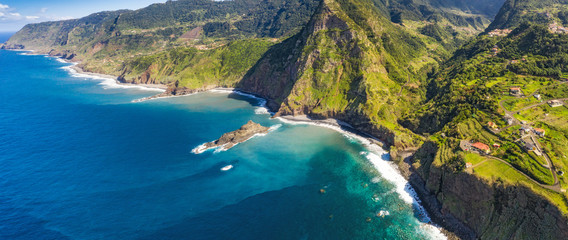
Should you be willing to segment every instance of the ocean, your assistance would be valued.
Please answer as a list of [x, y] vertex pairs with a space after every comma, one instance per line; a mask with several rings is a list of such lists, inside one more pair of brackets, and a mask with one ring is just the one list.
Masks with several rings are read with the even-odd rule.
[[[1, 50], [0, 55], [0, 222], [0, 239], [36, 240], [41, 239], [436, 239], [443, 238], [438, 229], [429, 224], [407, 184], [388, 162], [388, 154], [380, 149], [372, 149], [356, 137], [324, 127], [284, 122], [271, 117], [263, 108], [261, 99], [224, 91], [205, 92], [182, 97], [166, 98], [134, 103], [133, 100], [159, 93], [153, 89], [120, 86], [109, 80], [90, 78], [70, 72], [67, 64], [50, 57]], [[201, 154], [191, 153], [193, 149], [245, 124], [250, 119], [272, 129], [267, 135], [255, 137], [226, 151], [208, 151]], [[233, 168], [223, 171], [230, 164]]]

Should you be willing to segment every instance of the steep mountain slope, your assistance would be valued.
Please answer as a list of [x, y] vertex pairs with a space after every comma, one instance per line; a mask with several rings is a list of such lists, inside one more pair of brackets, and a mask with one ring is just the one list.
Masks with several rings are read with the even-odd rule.
[[[332, 0], [310, 1], [301, 0], [231, 1], [185, 0], [158, 4], [136, 11], [104, 13], [93, 20], [86, 19], [28, 26], [8, 43], [15, 47], [19, 44], [84, 62], [80, 65], [86, 70], [113, 74], [126, 83], [160, 83], [169, 85], [168, 94], [176, 95], [219, 87], [236, 87], [268, 99], [268, 106], [280, 116], [306, 114], [313, 118], [335, 118], [349, 123], [357, 129], [382, 139], [402, 168], [411, 166], [410, 179], [424, 195], [433, 194], [427, 204], [439, 221], [455, 232], [466, 228], [464, 238], [505, 239], [565, 239], [568, 234], [567, 223], [568, 206], [567, 195], [561, 191], [568, 187], [568, 176], [561, 175], [568, 170], [565, 154], [568, 150], [568, 110], [549, 107], [545, 101], [568, 98], [568, 85], [561, 81], [568, 76], [568, 36], [549, 24], [565, 24], [564, 1], [532, 1], [508, 0], [487, 32], [493, 29], [510, 28], [511, 32], [475, 36], [483, 31], [503, 1], [421, 0]], [[547, 157], [538, 156], [523, 143], [530, 138], [521, 136], [521, 127], [546, 129], [546, 136], [533, 140]], [[466, 150], [472, 141], [490, 145], [491, 153], [479, 155]], [[524, 96], [509, 96], [513, 88], [520, 88]], [[417, 150], [414, 158], [403, 161], [404, 154]], [[36, 33], [33, 29], [40, 26], [49, 33]], [[506, 121], [511, 118], [516, 119], [511, 127]]]
[[394, 22], [404, 22], [405, 20], [420, 21], [424, 20], [433, 21], [440, 23], [449, 24], [460, 27], [485, 28], [491, 21], [505, 0], [490, 1], [492, 0], [471, 1], [457, 0], [407, 0], [405, 1], [385, 1], [390, 11], [391, 19]]
[[278, 111], [277, 115], [298, 114], [307, 114], [316, 118], [332, 117], [347, 121], [359, 129], [379, 136], [389, 144], [404, 147], [417, 145], [419, 139], [411, 136], [403, 129], [392, 123], [404, 112], [408, 110], [411, 102], [419, 100], [421, 96], [420, 91], [417, 87], [420, 83], [420, 74], [426, 71], [436, 60], [427, 57], [428, 51], [425, 44], [420, 38], [389, 22], [370, 1], [324, 0], [318, 9], [312, 19], [300, 34], [276, 46], [266, 54], [237, 86], [272, 100], [270, 106]]
[[542, 24], [550, 24], [556, 22], [563, 24], [568, 24], [568, 6], [566, 5], [568, 1], [564, 0], [507, 0], [487, 30], [514, 28], [525, 22], [528, 22]]
[[29, 24], [12, 36], [6, 45], [16, 48], [20, 48], [24, 47], [28, 49], [50, 49], [58, 46], [73, 45], [81, 46], [97, 36], [97, 34], [103, 33], [108, 30], [109, 26], [120, 14], [129, 12], [126, 10], [123, 11], [103, 12], [96, 13], [80, 19], [76, 19], [61, 21], [47, 22], [35, 24]]
[[[566, 226], [568, 211], [567, 178], [563, 174], [568, 168], [568, 161], [564, 155], [568, 150], [567, 109], [562, 105], [562, 101], [568, 99], [568, 85], [565, 81], [568, 43], [568, 34], [550, 26], [550, 22], [532, 21], [529, 14], [542, 9], [550, 10], [566, 7], [557, 1], [540, 2], [537, 8], [528, 1], [511, 5], [515, 1], [509, 1], [499, 13], [510, 12], [522, 13], [518, 24], [504, 26], [512, 29], [508, 34], [485, 34], [477, 37], [458, 50], [451, 59], [444, 63], [428, 85], [427, 100], [421, 108], [405, 117], [401, 124], [417, 133], [432, 135], [410, 163], [417, 172], [418, 178], [426, 183], [427, 191], [434, 194], [442, 204], [437, 208], [444, 212], [453, 214], [473, 229], [478, 237], [490, 239], [565, 239], [568, 235]], [[478, 154], [470, 145], [476, 141], [488, 147], [489, 153]], [[472, 196], [486, 196], [478, 199]]]
[[[6, 48], [23, 48], [35, 50], [39, 53], [47, 53], [75, 61], [81, 61], [80, 67], [88, 71], [119, 76], [122, 81], [133, 83], [147, 83], [176, 85], [198, 89], [216, 86], [227, 86], [237, 82], [265, 51], [278, 40], [273, 38], [287, 37], [299, 32], [308, 20], [319, 3], [317, 0], [268, 0], [258, 1], [244, 0], [228, 1], [194, 0], [180, 0], [157, 4], [135, 11], [123, 11], [98, 13], [81, 19], [28, 25], [12, 37], [6, 44]], [[252, 41], [238, 41], [243, 39], [249, 39]], [[240, 67], [224, 67], [236, 65]]]
[[[31, 49], [41, 50], [45, 48], [62, 47], [67, 46], [66, 49], [77, 50], [82, 49], [86, 46], [91, 47], [94, 39], [100, 42], [109, 41], [119, 43], [123, 40], [127, 44], [131, 45], [141, 41], [150, 41], [159, 42], [175, 40], [188, 31], [196, 27], [201, 27], [204, 35], [210, 37], [236, 38], [243, 37], [280, 37], [298, 32], [308, 19], [319, 2], [315, 0], [269, 0], [259, 1], [247, 0], [225, 1], [220, 2], [207, 0], [180, 0], [157, 4], [135, 11], [122, 11], [97, 13], [81, 19], [28, 25], [10, 39], [7, 44], [21, 44]], [[57, 39], [61, 41], [37, 41], [41, 39]], [[67, 38], [75, 40], [70, 43]]]

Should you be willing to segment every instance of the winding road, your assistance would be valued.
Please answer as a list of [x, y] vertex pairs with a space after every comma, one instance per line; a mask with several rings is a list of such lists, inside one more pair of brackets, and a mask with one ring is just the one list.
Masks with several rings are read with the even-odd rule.
[[[544, 188], [557, 192], [561, 193], [562, 189], [557, 176], [556, 169], [547, 153], [543, 150], [541, 145], [535, 138], [533, 133], [529, 133], [531, 140], [536, 144], [537, 148], [542, 154], [547, 163], [547, 166], [541, 165], [550, 170], [554, 178], [554, 185], [548, 185], [542, 184], [537, 181], [523, 172], [519, 170], [509, 163], [499, 158], [493, 156], [487, 155], [488, 158], [499, 161], [511, 167], [535, 183]], [[505, 108], [503, 104], [506, 100], [501, 100], [498, 105], [504, 110], [505, 116], [510, 117], [513, 121], [513, 123], [504, 128], [503, 128], [493, 133], [497, 134], [511, 127], [521, 125], [520, 121], [514, 117], [515, 112], [520, 112], [528, 110], [542, 105], [547, 104], [548, 101], [552, 101], [556, 100], [561, 101], [568, 101], [568, 98], [561, 98], [557, 99], [553, 99], [530, 105], [521, 109], [517, 111], [510, 111]], [[533, 93], [519, 99], [524, 99], [532, 97], [538, 92], [538, 90]], [[486, 160], [479, 163], [471, 168], [474, 168], [487, 161]]]

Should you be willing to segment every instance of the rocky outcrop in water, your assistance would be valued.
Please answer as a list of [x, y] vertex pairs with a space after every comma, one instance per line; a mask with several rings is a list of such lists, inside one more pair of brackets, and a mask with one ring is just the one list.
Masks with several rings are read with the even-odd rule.
[[240, 143], [244, 142], [248, 140], [257, 134], [263, 134], [268, 133], [270, 127], [265, 127], [259, 124], [249, 120], [250, 121], [237, 130], [223, 134], [219, 139], [211, 142], [206, 143], [199, 147], [193, 150], [194, 153], [201, 153], [209, 149], [218, 148], [222, 150], [227, 150]]

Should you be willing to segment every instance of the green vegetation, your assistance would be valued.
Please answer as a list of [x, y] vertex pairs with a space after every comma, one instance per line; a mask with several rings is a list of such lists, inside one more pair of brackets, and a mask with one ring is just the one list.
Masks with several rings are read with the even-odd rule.
[[[464, 213], [462, 199], [443, 186], [446, 179], [467, 179], [480, 177], [494, 184], [491, 188], [524, 186], [547, 199], [568, 216], [567, 195], [560, 190], [568, 188], [568, 174], [559, 175], [557, 184], [547, 155], [557, 171], [568, 172], [568, 109], [564, 106], [552, 108], [546, 104], [547, 100], [568, 98], [568, 84], [562, 81], [568, 77], [568, 34], [553, 33], [551, 25], [568, 24], [568, 0], [507, 0], [490, 27], [486, 28], [503, 0], [458, 1], [454, 0], [273, 0], [269, 1], [237, 0], [233, 1], [179, 0], [154, 5], [135, 11], [102, 12], [81, 19], [28, 25], [8, 41], [8, 46], [22, 44], [29, 48], [79, 61], [86, 70], [116, 75], [124, 82], [165, 84], [174, 90], [199, 90], [217, 87], [237, 87], [269, 99], [268, 105], [280, 114], [306, 114], [314, 118], [336, 118], [350, 123], [357, 129], [381, 138], [392, 152], [420, 148], [413, 161], [413, 165], [427, 182], [428, 189], [454, 213]], [[489, 155], [465, 152], [459, 146], [478, 141], [491, 147]], [[476, 202], [476, 206], [487, 207], [484, 213], [492, 214], [500, 200], [497, 193], [489, 202]], [[519, 132], [523, 128], [543, 128], [546, 132], [546, 137], [538, 137], [533, 133]], [[489, 34], [490, 30], [510, 28], [511, 32], [506, 34]], [[543, 152], [528, 148], [527, 141], [542, 146]], [[516, 228], [509, 221], [505, 227]]]
[[568, 1], [564, 0], [507, 0], [487, 30], [513, 28], [527, 22], [546, 25], [555, 21], [565, 22], [566, 18], [566, 10], [568, 10], [567, 5]]
[[[476, 158], [482, 158], [476, 160], [479, 164], [474, 170], [475, 175], [479, 176], [491, 182], [495, 182], [499, 181], [504, 182], [510, 185], [516, 185], [520, 184], [529, 187], [533, 191], [549, 200], [563, 212], [568, 212], [568, 206], [565, 195], [560, 194], [553, 191], [542, 188], [541, 186], [535, 183], [525, 176], [519, 173], [516, 169], [496, 160], [481, 157], [477, 155]], [[479, 160], [485, 161], [482, 164]], [[469, 160], [471, 160], [470, 156]]]
[[[24, 45], [28, 49], [33, 49], [39, 52], [62, 56], [83, 62], [81, 66], [86, 70], [96, 72], [126, 77], [128, 82], [136, 82], [145, 76], [135, 74], [145, 74], [151, 65], [160, 69], [152, 69], [153, 79], [152, 83], [173, 84], [180, 79], [181, 87], [200, 88], [219, 84], [223, 86], [232, 84], [247, 71], [272, 43], [298, 33], [308, 21], [319, 4], [319, 0], [284, 0], [262, 1], [245, 0], [227, 1], [195, 0], [180, 0], [156, 4], [134, 11], [121, 11], [97, 13], [81, 19], [27, 25], [7, 42], [8, 46]], [[196, 58], [191, 60], [187, 57], [181, 58], [176, 52], [189, 54]], [[168, 64], [180, 61], [183, 65], [174, 67]], [[146, 64], [155, 59], [161, 62]], [[145, 62], [146, 68], [142, 69], [140, 63]], [[166, 59], [171, 56], [177, 59]], [[231, 79], [220, 80], [226, 77]]]
[[135, 78], [145, 73], [151, 78], [162, 80], [164, 84], [177, 81], [179, 87], [185, 87], [195, 89], [203, 88], [211, 85], [216, 86], [233, 87], [244, 75], [261, 57], [274, 43], [272, 41], [261, 39], [253, 40], [240, 40], [232, 42], [225, 46], [209, 50], [200, 50], [193, 48], [184, 47], [176, 48], [156, 54], [136, 58], [125, 64], [121, 71], [124, 73], [123, 77], [127, 79]]

